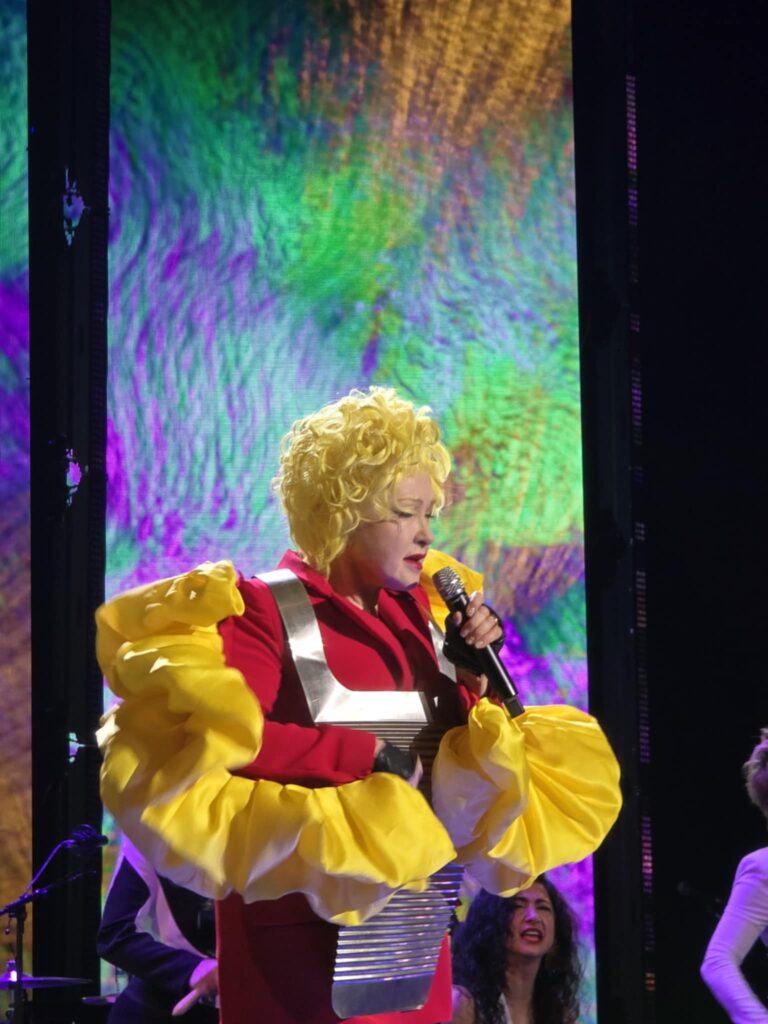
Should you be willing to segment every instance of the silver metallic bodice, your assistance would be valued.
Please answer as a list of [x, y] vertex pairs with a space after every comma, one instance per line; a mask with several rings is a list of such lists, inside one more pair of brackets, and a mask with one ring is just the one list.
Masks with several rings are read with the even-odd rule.
[[[341, 1018], [416, 1009], [426, 1002], [442, 944], [456, 903], [463, 867], [451, 863], [431, 877], [427, 888], [422, 894], [399, 889], [383, 910], [359, 926], [342, 926], [339, 930], [332, 994], [333, 1009]], [[429, 800], [432, 763], [446, 726], [436, 722], [432, 698], [417, 691], [352, 691], [338, 681], [328, 666], [316, 617], [303, 583], [289, 570], [277, 570], [258, 577], [270, 587], [283, 621], [291, 655], [314, 722], [335, 724], [366, 730], [401, 748], [414, 750], [422, 760], [424, 776], [420, 787]], [[455, 669], [442, 653], [442, 633], [430, 619], [429, 626], [440, 670], [455, 681]]]

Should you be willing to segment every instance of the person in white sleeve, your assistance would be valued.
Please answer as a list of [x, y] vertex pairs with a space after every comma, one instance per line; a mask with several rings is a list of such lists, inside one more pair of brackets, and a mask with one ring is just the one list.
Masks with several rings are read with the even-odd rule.
[[[741, 970], [741, 965], [748, 952], [759, 938], [768, 946], [768, 845], [749, 854], [740, 862], [726, 907], [709, 943], [701, 968], [703, 979], [734, 1024], [768, 1024], [768, 1008], [748, 984]], [[768, 727], [761, 730], [761, 739], [744, 766], [747, 791], [751, 800], [768, 821]]]

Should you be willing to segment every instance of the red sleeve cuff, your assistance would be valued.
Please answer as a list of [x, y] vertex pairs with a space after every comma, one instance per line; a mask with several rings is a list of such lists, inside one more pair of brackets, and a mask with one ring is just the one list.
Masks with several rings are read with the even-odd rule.
[[343, 784], [367, 777], [372, 771], [376, 741], [375, 735], [368, 732], [332, 725], [309, 727], [265, 721], [262, 747], [257, 760], [238, 770], [236, 774], [266, 779], [284, 784], [290, 783], [312, 787]]

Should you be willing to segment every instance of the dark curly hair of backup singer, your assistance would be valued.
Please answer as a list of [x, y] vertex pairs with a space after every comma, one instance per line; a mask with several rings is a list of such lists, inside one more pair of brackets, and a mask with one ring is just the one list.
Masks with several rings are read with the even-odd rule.
[[[474, 999], [477, 1024], [505, 1024], [500, 998], [504, 990], [507, 966], [507, 939], [510, 919], [515, 907], [515, 897], [500, 897], [481, 890], [473, 900], [466, 919], [453, 935], [453, 965], [454, 983], [466, 989]], [[583, 972], [579, 957], [576, 919], [568, 904], [554, 885], [543, 875], [535, 880], [546, 889], [552, 903], [555, 923], [555, 939], [552, 949], [544, 957], [536, 978], [533, 996], [534, 1024], [577, 1024], [580, 1009], [578, 995]]]

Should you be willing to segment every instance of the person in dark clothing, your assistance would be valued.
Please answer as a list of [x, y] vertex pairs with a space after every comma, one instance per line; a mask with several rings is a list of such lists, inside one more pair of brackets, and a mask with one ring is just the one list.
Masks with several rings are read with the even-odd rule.
[[127, 987], [120, 993], [109, 1014], [108, 1024], [168, 1024], [173, 1017], [183, 1014], [188, 1024], [217, 1024], [218, 1014], [215, 1004], [218, 986], [213, 906], [211, 902], [159, 876], [134, 846], [124, 837], [120, 854], [109, 890], [97, 939], [98, 955], [130, 975]]

